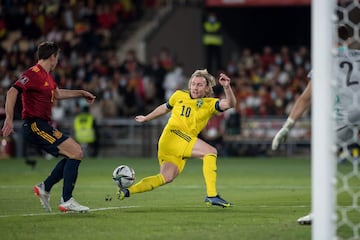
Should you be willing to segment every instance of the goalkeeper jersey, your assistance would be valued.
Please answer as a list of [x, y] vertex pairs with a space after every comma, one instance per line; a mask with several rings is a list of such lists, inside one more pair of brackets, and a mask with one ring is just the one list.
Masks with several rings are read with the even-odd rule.
[[334, 105], [335, 117], [335, 121], [337, 129], [342, 128], [346, 126], [352, 125], [356, 125], [360, 123], [360, 110], [359, 106], [360, 100], [360, 50], [342, 48], [339, 49], [335, 59], [336, 69], [335, 101]]

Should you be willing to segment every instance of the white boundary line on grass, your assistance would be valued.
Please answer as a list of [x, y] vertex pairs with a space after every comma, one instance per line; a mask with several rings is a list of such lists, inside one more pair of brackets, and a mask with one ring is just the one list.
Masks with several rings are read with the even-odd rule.
[[[85, 213], [77, 213], [71, 212], [67, 213], [59, 212], [53, 212], [49, 213], [45, 212], [46, 213], [33, 213], [23, 214], [5, 215], [0, 215], [0, 218], [20, 217], [24, 217], [41, 216], [52, 215], [69, 214], [87, 214]], [[90, 209], [89, 212], [93, 212], [110, 210], [119, 209], [124, 209], [135, 208], [139, 206], [122, 206], [120, 207], [112, 207], [98, 208]]]
[[[309, 189], [312, 187], [309, 185], [291, 185], [287, 186], [281, 185], [269, 185], [265, 186], [253, 185], [238, 185], [229, 187], [229, 186], [220, 185], [219, 188], [223, 188], [248, 189], [271, 189], [269, 190], [276, 189], [274, 190], [281, 189]], [[204, 185], [171, 185], [166, 185], [167, 188], [191, 189], [202, 189]], [[15, 187], [17, 188], [26, 189], [32, 189], [32, 186], [24, 185], [0, 185], [0, 189], [11, 189]], [[93, 185], [86, 188], [96, 188], [94, 189], [100, 188], [104, 189], [104, 185]]]
[[[54, 212], [48, 213], [44, 212], [42, 213], [32, 213], [24, 214], [4, 215], [0, 215], [0, 218], [20, 217], [22, 217], [43, 216], [67, 214], [88, 214], [86, 213], [77, 213], [71, 212], [67, 213], [59, 212]], [[141, 206], [122, 206], [120, 207], [109, 207], [90, 209], [89, 212], [93, 212], [110, 210], [119, 209], [123, 209], [136, 208]], [[281, 206], [261, 205], [256, 206], [259, 208], [271, 208], [275, 207], [280, 208], [278, 207], [285, 208], [309, 208], [309, 205], [298, 205], [294, 206], [286, 205]], [[246, 208], [251, 207], [255, 207], [252, 205], [235, 205], [234, 207]]]

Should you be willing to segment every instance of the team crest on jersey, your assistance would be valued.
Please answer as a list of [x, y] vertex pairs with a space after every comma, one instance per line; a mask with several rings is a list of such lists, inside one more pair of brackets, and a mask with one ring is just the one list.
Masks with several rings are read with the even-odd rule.
[[44, 84], [45, 87], [50, 85], [49, 84], [47, 81], [46, 81]]
[[60, 139], [62, 137], [62, 133], [56, 129], [53, 131], [53, 136], [58, 139]]
[[197, 99], [196, 106], [198, 108], [200, 108], [203, 104], [203, 99], [199, 98], [201, 99]]
[[28, 81], [29, 83], [29, 78], [27, 76], [23, 75], [17, 80], [23, 85], [25, 85]]
[[38, 66], [34, 66], [31, 70], [34, 72], [39, 72], [40, 70]]

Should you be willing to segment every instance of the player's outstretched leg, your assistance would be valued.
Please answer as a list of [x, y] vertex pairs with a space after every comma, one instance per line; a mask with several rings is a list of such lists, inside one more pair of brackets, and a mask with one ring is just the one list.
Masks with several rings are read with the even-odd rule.
[[133, 185], [128, 188], [120, 188], [119, 192], [117, 193], [118, 197], [119, 200], [123, 200], [126, 197], [130, 197], [130, 193], [132, 194], [145, 192], [154, 190], [155, 189], [165, 184], [166, 184], [165, 178], [162, 174], [158, 174], [156, 175], [147, 177], [142, 179], [137, 183]]

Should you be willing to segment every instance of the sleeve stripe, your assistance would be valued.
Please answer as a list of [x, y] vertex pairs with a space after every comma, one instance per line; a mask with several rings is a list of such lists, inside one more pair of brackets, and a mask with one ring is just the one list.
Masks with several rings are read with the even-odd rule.
[[173, 105], [172, 107], [168, 101], [166, 104], [166, 106], [168, 109], [172, 109], [173, 107]]
[[14, 84], [12, 86], [16, 89], [17, 89], [19, 93], [22, 93], [22, 88]]
[[224, 112], [224, 111], [220, 109], [220, 104], [219, 106], [220, 100], [219, 100], [217, 101], [216, 101], [215, 105], [215, 109], [220, 112]]

